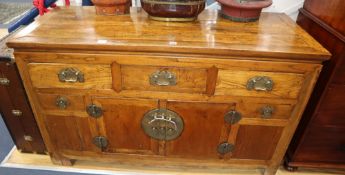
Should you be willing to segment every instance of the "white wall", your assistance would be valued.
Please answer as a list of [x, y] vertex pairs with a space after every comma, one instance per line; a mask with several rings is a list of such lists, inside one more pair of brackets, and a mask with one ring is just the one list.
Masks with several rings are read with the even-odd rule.
[[[304, 0], [273, 0], [273, 5], [263, 10], [266, 12], [278, 12], [285, 13], [291, 17], [292, 19], [296, 20], [298, 13], [298, 9], [302, 7], [304, 2]], [[70, 0], [72, 6], [73, 5], [80, 5], [82, 0]], [[219, 9], [219, 5], [216, 3], [215, 3], [206, 8], [216, 9]], [[139, 6], [140, 5], [139, 1], [141, 0], [132, 0], [133, 3], [131, 4], [136, 4], [136, 6]], [[63, 5], [65, 0], [58, 0], [58, 5]]]

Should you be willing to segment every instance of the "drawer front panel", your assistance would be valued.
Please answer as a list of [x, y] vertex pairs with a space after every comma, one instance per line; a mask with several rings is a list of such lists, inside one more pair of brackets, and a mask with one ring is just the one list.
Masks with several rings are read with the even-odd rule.
[[246, 118], [252, 118], [273, 119], [289, 119], [293, 108], [293, 105], [289, 104], [280, 104], [260, 103], [256, 103], [248, 101], [244, 101], [237, 104], [236, 109], [237, 110], [241, 112], [243, 117]]
[[[38, 63], [29, 63], [28, 66], [31, 81], [34, 87], [39, 88], [62, 88], [85, 89], [111, 89], [112, 85], [112, 82], [110, 65], [103, 65], [81, 64], [60, 64]], [[71, 70], [72, 68], [74, 71], [73, 73]]]
[[[282, 98], [297, 98], [303, 82], [304, 78], [303, 74], [285, 73], [266, 72], [248, 71], [226, 70], [219, 70], [218, 77], [215, 94], [218, 95], [244, 96], [259, 97]], [[262, 82], [252, 83], [249, 85], [249, 81], [256, 77], [267, 77], [271, 80], [273, 85], [267, 85], [267, 89], [262, 87]], [[251, 85], [251, 89], [247, 87]], [[252, 87], [256, 85], [258, 87]], [[260, 90], [254, 90], [256, 89], [262, 89]]]
[[48, 110], [68, 111], [74, 111], [72, 110], [79, 111], [85, 111], [85, 106], [84, 97], [79, 95], [74, 95], [54, 94], [50, 94], [38, 93], [37, 95], [41, 105], [43, 109]]
[[152, 91], [175, 92], [198, 93], [205, 93], [206, 89], [207, 79], [207, 69], [188, 68], [174, 67], [166, 67], [144, 66], [121, 66], [122, 82], [122, 88], [125, 90], [139, 90]]

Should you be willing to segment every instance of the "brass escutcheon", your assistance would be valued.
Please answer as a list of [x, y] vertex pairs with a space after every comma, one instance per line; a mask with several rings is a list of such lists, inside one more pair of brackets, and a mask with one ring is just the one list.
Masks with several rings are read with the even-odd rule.
[[142, 128], [147, 135], [155, 139], [160, 140], [171, 140], [175, 139], [180, 136], [183, 130], [184, 126], [183, 120], [182, 119], [178, 114], [173, 111], [165, 109], [155, 109], [146, 113], [143, 118], [141, 122], [141, 124]]

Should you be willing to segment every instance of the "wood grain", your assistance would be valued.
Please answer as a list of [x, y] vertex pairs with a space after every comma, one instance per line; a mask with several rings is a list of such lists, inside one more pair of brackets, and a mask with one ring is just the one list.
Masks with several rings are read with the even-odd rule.
[[318, 44], [313, 38], [308, 35], [285, 14], [281, 14], [263, 13], [259, 21], [255, 23], [241, 23], [233, 22], [219, 17], [216, 10], [206, 10], [201, 13], [197, 21], [192, 23], [168, 23], [149, 20], [146, 13], [139, 8], [135, 8], [131, 9], [131, 15], [109, 16], [96, 16], [95, 12], [93, 7], [73, 7], [56, 9], [46, 17], [38, 19], [27, 28], [15, 36], [7, 45], [14, 48], [43, 50], [48, 49], [108, 51], [128, 51], [132, 52], [145, 51], [143, 52], [177, 53], [217, 55], [249, 56], [258, 59], [264, 57], [303, 60], [310, 60], [319, 61], [327, 59], [329, 53]]
[[[32, 83], [34, 87], [41, 88], [69, 88], [88, 89], [92, 88], [94, 89], [98, 88], [99, 89], [111, 89], [112, 85], [111, 72], [110, 65], [89, 65], [67, 64], [48, 64], [34, 63], [30, 63], [28, 66]], [[65, 68], [75, 68], [82, 72], [84, 75], [85, 82], [78, 82], [74, 83], [64, 82], [60, 82], [58, 78], [58, 73]]]

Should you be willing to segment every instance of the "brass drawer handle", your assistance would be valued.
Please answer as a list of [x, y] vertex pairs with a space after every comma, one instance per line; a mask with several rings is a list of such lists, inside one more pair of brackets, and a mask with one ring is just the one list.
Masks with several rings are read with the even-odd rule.
[[82, 72], [75, 68], [65, 68], [61, 70], [60, 70], [58, 74], [58, 77], [60, 82], [68, 82], [72, 83], [79, 82], [81, 83], [85, 81], [84, 78], [84, 74]]
[[147, 135], [155, 139], [160, 140], [166, 140], [166, 141], [175, 139], [180, 136], [183, 130], [184, 126], [183, 120], [182, 119], [178, 114], [173, 111], [165, 109], [155, 109], [146, 113], [143, 118], [141, 122], [141, 124], [142, 128]]
[[225, 154], [233, 151], [235, 147], [234, 145], [227, 142], [222, 142], [224, 143], [219, 144], [217, 148], [218, 153], [221, 154]]
[[270, 77], [264, 76], [255, 76], [257, 77], [250, 78], [247, 83], [247, 88], [248, 90], [265, 91], [272, 91], [274, 83], [272, 79]]
[[261, 117], [263, 118], [267, 118], [265, 119], [270, 118], [271, 118], [273, 114], [274, 110], [275, 109], [271, 106], [267, 106], [269, 105], [265, 106], [260, 109]]
[[160, 71], [157, 71], [151, 74], [149, 78], [150, 82], [151, 85], [166, 86], [173, 86], [177, 84], [176, 79], [176, 75], [174, 73], [164, 70]]
[[58, 96], [56, 100], [56, 106], [60, 109], [66, 109], [68, 107], [69, 103], [68, 99], [65, 97]]
[[21, 114], [23, 114], [21, 110], [13, 110], [11, 111], [13, 115], [19, 117], [23, 115]]
[[102, 108], [93, 104], [89, 105], [88, 105], [86, 109], [87, 113], [92, 117], [94, 118], [98, 118], [102, 116], [103, 115], [103, 111]]
[[0, 78], [0, 85], [8, 86], [10, 84], [10, 80], [6, 78]]
[[242, 118], [242, 117], [241, 113], [238, 112], [234, 110], [233, 110], [229, 111], [229, 112], [225, 114], [224, 118], [225, 122], [232, 125], [238, 123]]
[[23, 136], [25, 141], [32, 142], [33, 141], [33, 137], [29, 135], [25, 135]]

